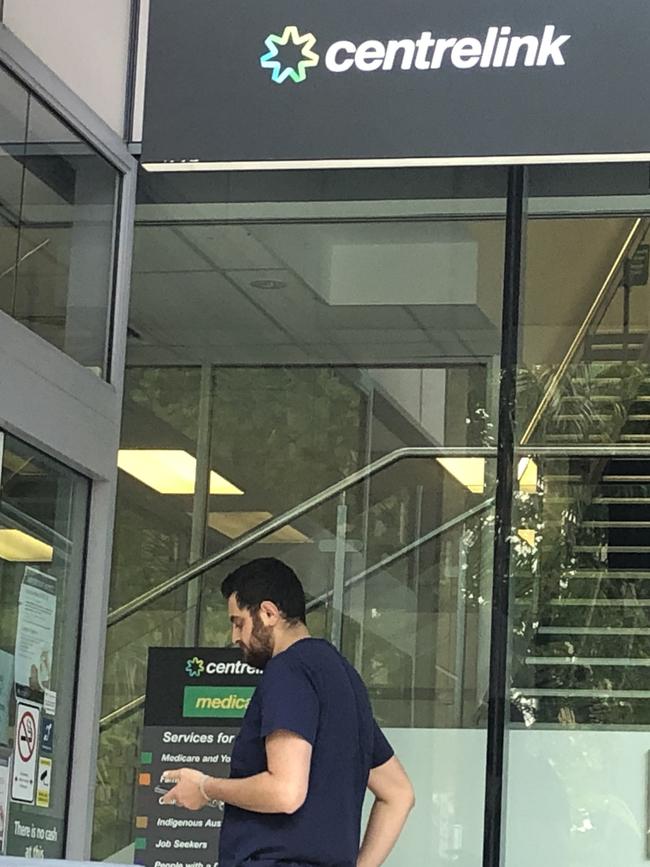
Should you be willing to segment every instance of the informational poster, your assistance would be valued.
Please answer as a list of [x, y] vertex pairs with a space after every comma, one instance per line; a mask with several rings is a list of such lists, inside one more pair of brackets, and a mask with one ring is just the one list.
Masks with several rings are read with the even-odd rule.
[[37, 807], [48, 808], [50, 805], [50, 799], [52, 772], [52, 759], [47, 757], [42, 756], [39, 760], [38, 765], [36, 803]]
[[54, 737], [54, 720], [45, 716], [42, 718], [41, 731], [41, 743], [40, 748], [41, 754], [51, 755], [53, 753]]
[[13, 695], [14, 673], [14, 656], [6, 651], [0, 650], [0, 745], [7, 745], [9, 742], [9, 714]]
[[38, 747], [40, 735], [40, 708], [36, 705], [17, 702], [12, 773], [11, 800], [29, 805], [34, 803], [35, 789], [38, 761]]
[[149, 661], [135, 827], [135, 863], [149, 867], [217, 867], [219, 838], [223, 817], [223, 805], [195, 812], [159, 804], [164, 790], [159, 787], [161, 776], [165, 770], [190, 766], [216, 777], [228, 777], [233, 743], [261, 673], [244, 662], [238, 650], [197, 648], [150, 648]]
[[16, 691], [19, 697], [42, 701], [42, 695], [50, 686], [50, 675], [52, 662], [56, 614], [56, 579], [31, 567], [26, 567], [19, 595], [19, 605], [16, 638], [15, 669]]
[[7, 754], [0, 756], [0, 854], [4, 854], [5, 850], [8, 821], [9, 795], [10, 785], [10, 758]]

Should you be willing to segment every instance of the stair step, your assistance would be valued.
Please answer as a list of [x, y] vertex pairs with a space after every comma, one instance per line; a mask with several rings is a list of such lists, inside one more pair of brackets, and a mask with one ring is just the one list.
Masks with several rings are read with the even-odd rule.
[[633, 667], [650, 667], [650, 658], [623, 658], [581, 657], [570, 657], [530, 656], [525, 658], [525, 664], [530, 665], [585, 666]]
[[625, 497], [603, 496], [599, 496], [592, 499], [592, 504], [639, 504], [650, 505], [650, 497]]
[[632, 546], [610, 545], [604, 543], [599, 545], [576, 545], [574, 548], [575, 553], [593, 553], [597, 554], [601, 552], [608, 554], [633, 554], [650, 553], [650, 546]]
[[594, 636], [598, 635], [609, 636], [613, 635], [624, 636], [650, 636], [650, 627], [611, 627], [609, 626], [585, 627], [566, 625], [568, 626], [540, 626], [538, 629], [538, 634], [555, 635], [581, 635]]
[[547, 604], [554, 607], [565, 607], [569, 606], [578, 607], [583, 607], [587, 606], [591, 608], [596, 607], [630, 607], [635, 608], [650, 607], [650, 599], [641, 600], [625, 598], [615, 599], [564, 598], [550, 600]]
[[[594, 433], [584, 436], [584, 434], [567, 432], [568, 433], [547, 433], [546, 436], [547, 441], [552, 442], [564, 442], [568, 441], [581, 442], [588, 441], [594, 443], [603, 443], [604, 434], [598, 434]], [[650, 434], [648, 438], [650, 441]]]
[[630, 433], [623, 433], [619, 436], [621, 440], [627, 442], [641, 442], [646, 443], [650, 442], [650, 434]]
[[580, 697], [622, 699], [650, 699], [650, 690], [626, 690], [590, 689], [567, 689], [541, 688], [511, 687], [511, 696], [540, 697], [550, 696], [563, 697]]
[[627, 475], [604, 474], [602, 478], [602, 482], [609, 483], [621, 482], [634, 483], [650, 483], [650, 475], [633, 474]]
[[631, 330], [626, 335], [622, 332], [613, 332], [601, 331], [591, 335], [587, 341], [592, 345], [599, 345], [608, 344], [609, 342], [620, 343], [624, 342], [625, 336], [629, 340], [633, 340], [641, 345], [650, 335], [644, 331]]
[[[617, 403], [620, 401], [620, 397], [615, 395], [605, 394], [590, 394], [589, 396], [591, 401], [606, 403], [606, 402]], [[560, 403], [569, 402], [584, 402], [585, 398], [585, 395], [563, 395], [560, 399]]]
[[[577, 421], [583, 418], [582, 414], [574, 413], [567, 413], [555, 417], [555, 421], [559, 422], [568, 421]], [[589, 417], [589, 421], [610, 421], [614, 416], [614, 412], [610, 413], [604, 413], [594, 414]]]
[[584, 356], [586, 361], [607, 362], [614, 362], [637, 361], [639, 346], [634, 344], [629, 344], [629, 348], [626, 352], [622, 346], [604, 346], [594, 347], [586, 351]]
[[[650, 527], [650, 521], [636, 521], [632, 520], [628, 521], [614, 520], [590, 520], [582, 522], [581, 526], [588, 528], [624, 528], [633, 529], [637, 528]], [[636, 548], [633, 550], [641, 550]]]
[[590, 570], [577, 570], [574, 572], [565, 574], [560, 577], [565, 580], [578, 579], [627, 580], [645, 580], [650, 579], [650, 571], [640, 570], [617, 571], [617, 570], [599, 572]]
[[573, 383], [587, 384], [591, 386], [598, 384], [598, 385], [607, 384], [619, 384], [622, 380], [622, 376], [608, 377], [601, 377], [596, 377], [587, 379], [583, 377], [576, 377], [571, 379]]

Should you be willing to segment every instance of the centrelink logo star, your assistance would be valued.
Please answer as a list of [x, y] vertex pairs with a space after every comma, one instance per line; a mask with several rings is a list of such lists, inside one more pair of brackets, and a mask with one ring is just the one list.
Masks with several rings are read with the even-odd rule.
[[187, 660], [185, 668], [186, 673], [191, 677], [199, 677], [204, 672], [205, 666], [204, 661], [195, 656]]
[[[294, 83], [301, 83], [306, 79], [307, 69], [317, 66], [320, 58], [313, 50], [316, 43], [316, 38], [311, 32], [301, 36], [296, 26], [286, 26], [281, 36], [270, 34], [265, 41], [268, 52], [260, 57], [260, 63], [263, 68], [272, 70], [272, 81], [279, 84], [290, 78]], [[290, 43], [301, 49], [302, 59], [297, 62], [295, 68], [290, 66], [284, 67], [278, 58], [279, 52], [279, 47], [288, 45]]]

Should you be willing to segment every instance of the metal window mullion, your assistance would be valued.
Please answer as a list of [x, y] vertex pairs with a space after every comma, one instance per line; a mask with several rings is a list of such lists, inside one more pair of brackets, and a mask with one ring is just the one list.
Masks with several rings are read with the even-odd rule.
[[508, 672], [509, 632], [508, 615], [510, 552], [514, 473], [516, 393], [519, 333], [519, 314], [522, 262], [525, 190], [527, 170], [522, 166], [514, 166], [509, 169], [506, 227], [503, 303], [502, 316], [501, 379], [499, 399], [497, 466], [490, 653], [483, 845], [482, 867], [500, 867], [502, 856], [502, 838], [505, 797], [506, 736], [508, 719]]
[[[211, 461], [211, 430], [213, 397], [212, 366], [204, 364], [201, 369], [199, 400], [195, 486], [193, 501], [189, 560], [190, 564], [204, 557], [209, 508]], [[185, 645], [190, 646], [196, 645], [199, 639], [201, 604], [204, 577], [202, 573], [187, 584], [187, 605], [185, 625]]]

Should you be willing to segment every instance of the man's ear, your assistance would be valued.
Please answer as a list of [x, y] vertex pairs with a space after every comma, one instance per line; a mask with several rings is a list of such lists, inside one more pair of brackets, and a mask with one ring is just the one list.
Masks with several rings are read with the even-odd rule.
[[273, 626], [277, 624], [281, 618], [280, 612], [277, 606], [272, 601], [263, 601], [260, 605], [259, 611], [263, 621], [268, 626]]

